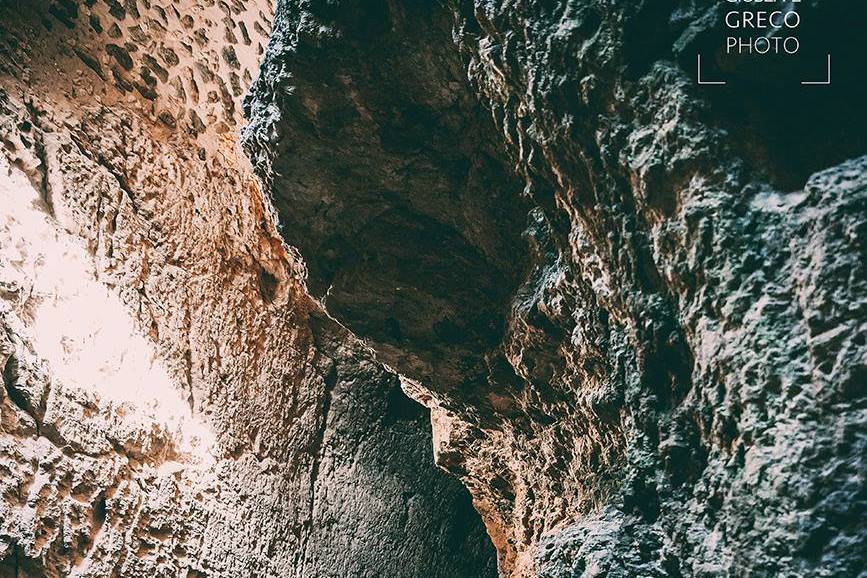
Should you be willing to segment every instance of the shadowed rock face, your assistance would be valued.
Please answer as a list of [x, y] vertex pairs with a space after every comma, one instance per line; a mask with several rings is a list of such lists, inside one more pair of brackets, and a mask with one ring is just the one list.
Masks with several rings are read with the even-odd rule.
[[[284, 5], [280, 33], [272, 50], [272, 64], [262, 81], [280, 112], [279, 141], [269, 141], [268, 127], [247, 133], [255, 159], [272, 150], [275, 197], [274, 201], [289, 241], [306, 255], [309, 289], [357, 334], [376, 343], [384, 361], [425, 376], [447, 388], [477, 389], [485, 382], [503, 334], [508, 303], [528, 263], [520, 233], [526, 225], [527, 206], [518, 200], [524, 184], [514, 176], [500, 136], [467, 84], [464, 62], [452, 43], [452, 18], [442, 7], [429, 3], [377, 3], [366, 6], [310, 6], [310, 13], [291, 2]], [[253, 98], [248, 103], [266, 119], [265, 102]], [[307, 29], [310, 14], [328, 30]]]
[[[802, 2], [804, 55], [798, 62], [737, 60], [721, 55], [724, 5], [719, 2], [462, 2], [311, 2], [281, 2], [262, 71], [244, 105], [251, 119], [243, 141], [256, 170], [275, 200], [284, 240], [299, 248], [309, 267], [308, 285], [335, 317], [373, 346], [380, 358], [408, 378], [406, 389], [432, 409], [436, 461], [464, 480], [497, 548], [503, 576], [856, 576], [865, 564], [865, 323], [867, 316], [864, 232], [867, 200], [866, 116], [856, 109], [865, 98], [865, 37], [847, 24], [863, 20], [865, 7], [817, 1]], [[837, 81], [825, 89], [798, 84], [824, 70], [820, 40], [835, 54]], [[708, 78], [725, 76], [726, 87], [696, 86], [696, 54], [704, 53]]]
[[[251, 83], [268, 38], [273, 13], [268, 2], [127, 0], [0, 2], [0, 371], [0, 577], [331, 577], [472, 578], [495, 575], [495, 555], [464, 487], [434, 465], [428, 411], [402, 394], [398, 376], [374, 360], [368, 349], [327, 315], [302, 285], [300, 260], [276, 233], [269, 204], [237, 149], [241, 97]], [[61, 332], [56, 354], [46, 345], [39, 311], [59, 302], [59, 320], [48, 330], [61, 330], [69, 320], [85, 320], [104, 334], [122, 317], [132, 329], [107, 344], [119, 359], [108, 358], [87, 336], [80, 345]], [[211, 435], [213, 444], [188, 447], [182, 431], [163, 419], [192, 421]], [[71, 369], [69, 350], [78, 347], [83, 357], [103, 364], [83, 377]], [[48, 261], [43, 245], [51, 240], [66, 248], [63, 259]], [[47, 287], [55, 269], [66, 269], [80, 253], [79, 269]], [[114, 376], [130, 358], [145, 359], [144, 370]], [[174, 405], [150, 405], [150, 395], [160, 384]], [[86, 303], [72, 299], [85, 285], [97, 296]], [[132, 382], [144, 382], [138, 395], [122, 396]], [[21, 227], [21, 214], [41, 225]]]

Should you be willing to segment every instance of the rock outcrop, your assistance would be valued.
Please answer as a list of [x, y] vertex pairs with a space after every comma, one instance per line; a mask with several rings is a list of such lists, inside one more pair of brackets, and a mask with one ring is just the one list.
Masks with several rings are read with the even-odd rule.
[[[245, 130], [244, 145], [278, 212], [282, 236], [308, 263], [308, 287], [335, 317], [374, 348], [379, 358], [406, 377], [405, 389], [431, 409], [437, 462], [465, 482], [497, 548], [501, 576], [553, 578], [603, 576], [857, 576], [865, 565], [865, 429], [867, 156], [863, 35], [847, 24], [864, 18], [864, 7], [816, 0], [799, 3], [804, 56], [796, 62], [728, 57], [721, 51], [726, 3], [707, 1], [439, 2], [312, 1], [280, 3], [262, 71], [244, 104], [252, 122]], [[824, 73], [825, 49], [835, 55], [836, 80], [830, 87], [800, 85], [808, 67]], [[698, 86], [696, 56], [705, 53], [705, 78], [729, 78], [727, 86]]]
[[[866, 38], [856, 29], [867, 7], [823, 0], [784, 3], [801, 14], [799, 58], [732, 56], [724, 51], [725, 11], [757, 9], [714, 0], [442, 0], [280, 0], [275, 13], [267, 0], [0, 0], [0, 370], [0, 576], [141, 577], [501, 577], [508, 578], [861, 576], [867, 563], [867, 405], [867, 191]], [[801, 85], [820, 76], [833, 53], [833, 84]], [[706, 79], [725, 79], [726, 85], [699, 85], [698, 56]]]
[[301, 277], [304, 265], [276, 233], [269, 205], [237, 147], [241, 98], [255, 75], [270, 32], [272, 9], [267, 1], [0, 1], [0, 135], [3, 145], [0, 218], [0, 369], [0, 576], [175, 577], [233, 576], [362, 577], [494, 576], [494, 552], [464, 488], [434, 465], [427, 411], [401, 393], [399, 377], [374, 360], [370, 351], [334, 321], [307, 295]]

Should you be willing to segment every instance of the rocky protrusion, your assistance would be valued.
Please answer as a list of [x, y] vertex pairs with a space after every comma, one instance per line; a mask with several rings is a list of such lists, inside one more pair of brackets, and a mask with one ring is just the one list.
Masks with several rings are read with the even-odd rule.
[[[865, 115], [854, 109], [864, 96], [864, 35], [835, 28], [864, 16], [861, 7], [802, 1], [805, 38], [826, 39], [835, 55], [836, 85], [819, 89], [799, 84], [800, 69], [736, 62], [713, 52], [722, 33], [724, 2], [453, 2], [422, 7], [407, 1], [282, 3], [266, 60], [246, 104], [252, 118], [244, 142], [262, 179], [274, 196], [286, 241], [300, 249], [310, 268], [310, 286], [337, 318], [372, 344], [378, 356], [407, 377], [407, 390], [432, 408], [437, 461], [465, 481], [500, 553], [500, 573], [515, 577], [856, 575], [865, 563], [863, 406], [865, 354], [864, 313]], [[728, 74], [729, 86], [713, 89], [696, 85], [695, 61], [704, 50], [709, 74]]]

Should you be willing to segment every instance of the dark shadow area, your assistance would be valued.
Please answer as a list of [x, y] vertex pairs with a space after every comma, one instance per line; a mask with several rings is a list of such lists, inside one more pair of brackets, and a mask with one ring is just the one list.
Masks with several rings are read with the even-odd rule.
[[402, 392], [399, 379], [357, 348], [348, 354], [345, 343], [353, 338], [330, 319], [317, 315], [312, 324], [318, 350], [328, 357], [333, 376], [316, 474], [312, 522], [303, 567], [319, 578], [341, 578], [355, 576], [381, 576], [385, 578], [496, 578], [496, 552], [466, 490], [459, 481], [437, 467], [434, 462], [429, 411]]
[[[833, 2], [816, 0], [791, 5], [800, 17], [800, 24], [792, 29], [782, 28], [774, 34], [782, 39], [796, 37], [800, 48], [796, 54], [727, 54], [726, 40], [727, 36], [760, 37], [760, 31], [749, 29], [737, 31], [727, 29], [722, 20], [734, 5], [743, 13], [761, 10], [780, 10], [781, 4], [766, 5], [760, 4], [728, 5], [720, 11], [720, 18], [716, 25], [700, 34], [692, 45], [680, 55], [682, 66], [696, 75], [695, 54], [703, 53], [703, 80], [725, 80], [727, 85], [702, 87], [722, 127], [730, 131], [745, 160], [752, 165], [771, 172], [768, 176], [783, 189], [793, 190], [802, 188], [810, 175], [867, 152], [867, 116], [863, 109], [867, 94], [867, 4], [860, 2]], [[801, 83], [826, 81], [829, 54], [831, 58], [831, 85]]]
[[[488, 373], [485, 358], [500, 344], [511, 296], [526, 270], [526, 247], [521, 239], [528, 208], [521, 199], [523, 183], [517, 179], [489, 113], [480, 105], [467, 80], [466, 67], [454, 45], [451, 13], [436, 3], [376, 2], [342, 2], [338, 11], [321, 5], [313, 11], [329, 34], [317, 35], [311, 26], [289, 26], [282, 41], [294, 48], [265, 63], [262, 78], [247, 100], [277, 98], [281, 113], [271, 169], [264, 177], [271, 185], [286, 242], [299, 248], [308, 265], [310, 292], [324, 299], [329, 312], [375, 346], [382, 359], [408, 375], [448, 391], [483, 381]], [[276, 90], [266, 85], [283, 70], [291, 70], [290, 90]], [[252, 132], [245, 137], [250, 151], [261, 136]], [[280, 17], [289, 23], [296, 16], [288, 6]]]

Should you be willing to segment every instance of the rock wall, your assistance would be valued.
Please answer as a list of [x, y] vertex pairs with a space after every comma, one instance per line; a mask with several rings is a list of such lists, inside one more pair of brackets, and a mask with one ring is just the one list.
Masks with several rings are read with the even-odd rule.
[[[407, 392], [431, 408], [436, 460], [466, 484], [498, 550], [500, 575], [513, 577], [668, 576], [857, 576], [865, 567], [865, 380], [867, 145], [864, 136], [864, 36], [851, 24], [864, 21], [864, 7], [816, 0], [802, 2], [804, 39], [823, 39], [835, 56], [836, 83], [822, 88], [799, 85], [801, 70], [727, 58], [717, 50], [725, 4], [714, 1], [436, 1], [280, 2], [262, 71], [244, 104], [252, 122], [244, 131], [244, 145], [278, 212], [283, 239], [300, 250], [309, 267], [309, 288], [335, 317], [374, 348], [378, 357], [405, 376]], [[697, 86], [695, 57], [706, 50], [707, 75], [728, 75], [727, 87]]]
[[[492, 551], [465, 491], [433, 462], [461, 479], [486, 527], [502, 577], [860, 576], [865, 564], [865, 461], [867, 146], [865, 38], [855, 30], [867, 8], [822, 0], [801, 1], [802, 39], [834, 52], [835, 82], [829, 87], [800, 87], [801, 69], [780, 60], [733, 59], [719, 52], [724, 4], [713, 0], [441, 1], [283, 0], [274, 12], [266, 1], [0, 0], [0, 318], [0, 576], [124, 576], [471, 577], [494, 575]], [[728, 78], [726, 87], [699, 87], [693, 59], [704, 53], [707, 78]], [[240, 130], [257, 180], [237, 146]], [[803, 66], [822, 65], [821, 55], [807, 54]]]
[[[493, 553], [464, 488], [433, 464], [427, 411], [402, 394], [398, 377], [374, 360], [369, 350], [329, 317], [305, 291], [302, 262], [277, 234], [270, 207], [237, 147], [241, 99], [255, 74], [270, 31], [272, 11], [268, 1], [0, 1], [0, 137], [3, 143], [0, 273], [0, 366], [4, 367], [0, 404], [0, 576], [154, 576], [441, 577], [495, 575]], [[120, 321], [121, 333], [104, 335]]]

